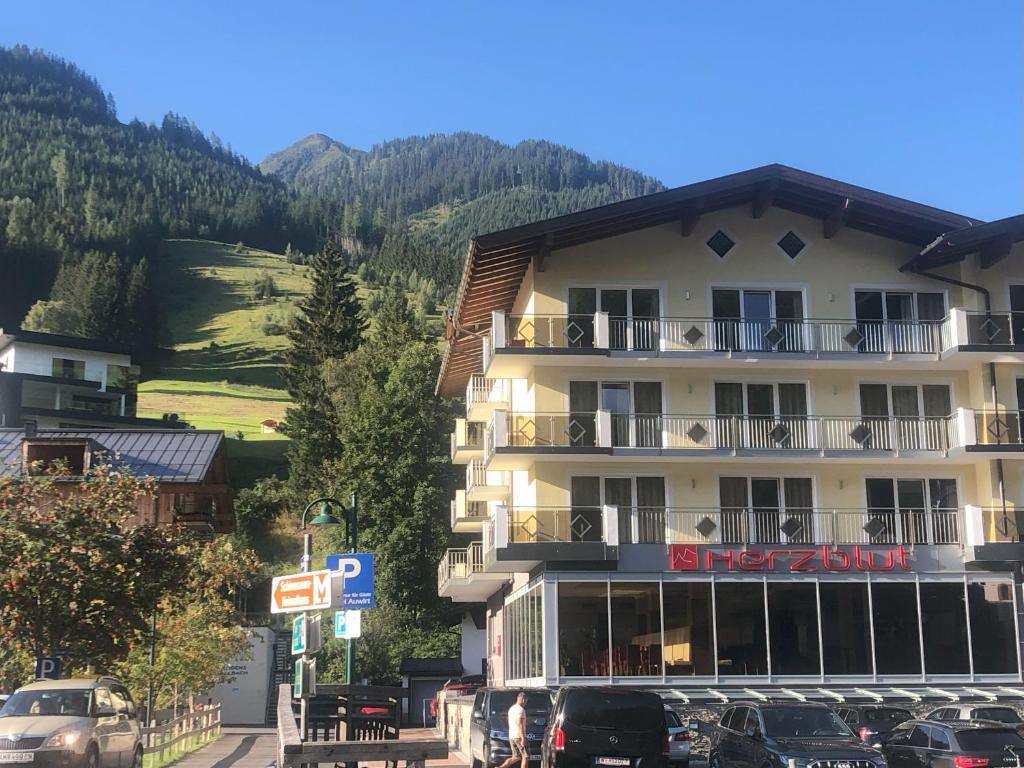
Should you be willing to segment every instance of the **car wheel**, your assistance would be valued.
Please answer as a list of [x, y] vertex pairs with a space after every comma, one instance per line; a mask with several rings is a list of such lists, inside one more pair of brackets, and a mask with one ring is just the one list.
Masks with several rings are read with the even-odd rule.
[[87, 749], [86, 764], [86, 768], [99, 768], [100, 765], [99, 754], [97, 749], [94, 744]]
[[143, 751], [141, 746], [137, 746], [132, 759], [131, 768], [143, 768]]
[[709, 768], [722, 768], [722, 764], [718, 755], [716, 754], [709, 757]]
[[479, 760], [475, 758], [471, 760], [471, 768], [483, 768], [482, 762]]

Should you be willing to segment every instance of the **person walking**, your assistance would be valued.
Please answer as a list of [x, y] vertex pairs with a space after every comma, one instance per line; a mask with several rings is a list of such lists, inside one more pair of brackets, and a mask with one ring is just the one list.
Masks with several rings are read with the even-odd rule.
[[518, 761], [521, 768], [528, 768], [529, 758], [529, 747], [526, 735], [526, 711], [525, 706], [527, 699], [525, 692], [519, 692], [515, 702], [508, 710], [508, 727], [511, 756], [504, 761], [499, 768], [512, 768]]

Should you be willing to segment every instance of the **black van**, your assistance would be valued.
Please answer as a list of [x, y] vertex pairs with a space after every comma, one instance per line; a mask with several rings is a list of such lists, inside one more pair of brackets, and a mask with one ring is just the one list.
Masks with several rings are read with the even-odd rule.
[[663, 701], [657, 693], [619, 688], [563, 687], [556, 697], [550, 725], [542, 750], [542, 768], [666, 768], [668, 763], [668, 734]]
[[471, 716], [470, 735], [470, 750], [473, 768], [490, 768], [501, 763], [511, 755], [508, 730], [508, 710], [515, 702], [518, 694], [522, 692], [526, 694], [527, 737], [531, 762], [539, 760], [542, 742], [546, 731], [552, 707], [553, 691], [542, 688], [491, 688], [477, 689]]

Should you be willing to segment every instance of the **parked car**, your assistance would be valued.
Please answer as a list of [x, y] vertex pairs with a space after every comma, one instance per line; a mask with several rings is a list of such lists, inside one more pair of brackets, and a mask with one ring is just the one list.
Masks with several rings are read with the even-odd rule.
[[982, 720], [1005, 723], [1024, 733], [1024, 721], [1014, 708], [1007, 706], [997, 706], [982, 704], [958, 704], [941, 707], [927, 714], [924, 719], [940, 721], [973, 720]]
[[549, 727], [542, 751], [542, 768], [667, 768], [669, 753], [668, 729], [662, 698], [653, 692], [616, 688], [567, 686], [560, 689], [556, 697]]
[[837, 713], [864, 742], [876, 747], [880, 746], [885, 736], [896, 726], [913, 718], [912, 712], [902, 708], [871, 705], [849, 705], [835, 708]]
[[957, 721], [946, 722], [913, 720], [901, 724], [892, 730], [886, 739], [883, 750], [891, 768], [920, 768], [925, 765], [934, 768], [1006, 768], [1019, 766], [1024, 758], [1024, 738], [1014, 727], [992, 723]]
[[824, 704], [808, 703], [739, 703], [725, 711], [716, 730], [710, 735], [709, 768], [790, 768], [794, 766], [805, 766], [814, 761], [837, 761], [850, 764], [846, 768], [883, 768], [885, 764], [882, 753], [861, 741], [838, 715]]
[[142, 768], [141, 732], [134, 704], [127, 689], [113, 677], [85, 679], [40, 680], [19, 688], [0, 709], [0, 763], [28, 763], [47, 768]]
[[689, 768], [689, 757], [692, 741], [689, 726], [684, 724], [678, 714], [666, 706], [665, 711], [666, 722], [668, 729], [669, 751], [668, 758], [670, 768]]
[[515, 703], [517, 695], [522, 691], [526, 694], [527, 737], [531, 761], [539, 761], [544, 738], [552, 708], [553, 692], [548, 689], [492, 688], [477, 689], [471, 716], [470, 735], [470, 749], [473, 768], [490, 768], [501, 763], [511, 755], [508, 728], [508, 710]]

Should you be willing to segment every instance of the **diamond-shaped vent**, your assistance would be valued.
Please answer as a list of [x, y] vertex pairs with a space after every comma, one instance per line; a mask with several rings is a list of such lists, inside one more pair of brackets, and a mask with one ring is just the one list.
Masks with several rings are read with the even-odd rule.
[[684, 333], [683, 338], [692, 346], [696, 345], [705, 335], [696, 325], [693, 325]]
[[996, 337], [1000, 335], [1001, 331], [997, 323], [995, 323], [991, 317], [988, 317], [983, 324], [981, 324], [980, 329], [986, 336], [991, 343]]
[[768, 331], [763, 334], [763, 337], [769, 344], [773, 348], [777, 347], [780, 342], [785, 338], [784, 334], [775, 326], [772, 326]]
[[780, 423], [775, 425], [769, 433], [769, 437], [777, 444], [781, 444], [789, 438], [791, 434], [790, 430], [783, 424]]
[[1009, 427], [1008, 423], [1000, 416], [997, 416], [988, 422], [986, 427], [989, 434], [998, 441], [1000, 441], [1006, 438]]
[[706, 516], [700, 520], [695, 527], [696, 531], [704, 538], [709, 538], [717, 527], [716, 523], [709, 517]]
[[[518, 445], [523, 446], [528, 446], [536, 443], [536, 425], [533, 419], [527, 419], [517, 424], [516, 433], [519, 439]], [[531, 438], [531, 432], [533, 436]]]
[[699, 444], [703, 442], [709, 432], [707, 430], [703, 425], [698, 422], [693, 424], [687, 431], [687, 436], [694, 442]]
[[516, 328], [516, 339], [521, 340], [527, 344], [532, 344], [535, 337], [535, 327], [533, 321], [527, 318], [522, 318]]
[[863, 445], [872, 434], [871, 430], [867, 426], [862, 423], [857, 425], [854, 429], [849, 432], [849, 436], [859, 445]]
[[797, 236], [794, 232], [789, 231], [778, 241], [778, 245], [791, 259], [795, 259], [802, 251], [806, 246], [803, 240]]
[[571, 344], [576, 344], [582, 339], [585, 334], [584, 330], [574, 321], [571, 321], [567, 324], [565, 333], [566, 337]]
[[577, 539], [583, 539], [593, 528], [593, 526], [587, 518], [581, 515], [577, 515], [572, 521], [570, 527]]
[[735, 243], [730, 237], [720, 230], [718, 230], [705, 242], [719, 257], [724, 258], [730, 250], [734, 247]]
[[526, 540], [535, 539], [539, 533], [541, 527], [536, 517], [532, 514], [518, 523], [518, 528], [522, 531], [523, 537]]
[[865, 337], [858, 327], [854, 327], [843, 337], [847, 344], [852, 348], [856, 348], [864, 341]]
[[873, 540], [886, 531], [887, 527], [885, 523], [878, 517], [873, 517], [863, 526], [863, 530], [868, 534], [869, 538]]
[[788, 517], [778, 529], [788, 538], [792, 538], [803, 530], [803, 524], [795, 517]]
[[587, 432], [586, 428], [573, 418], [569, 423], [565, 433], [572, 444], [578, 444], [586, 436]]

